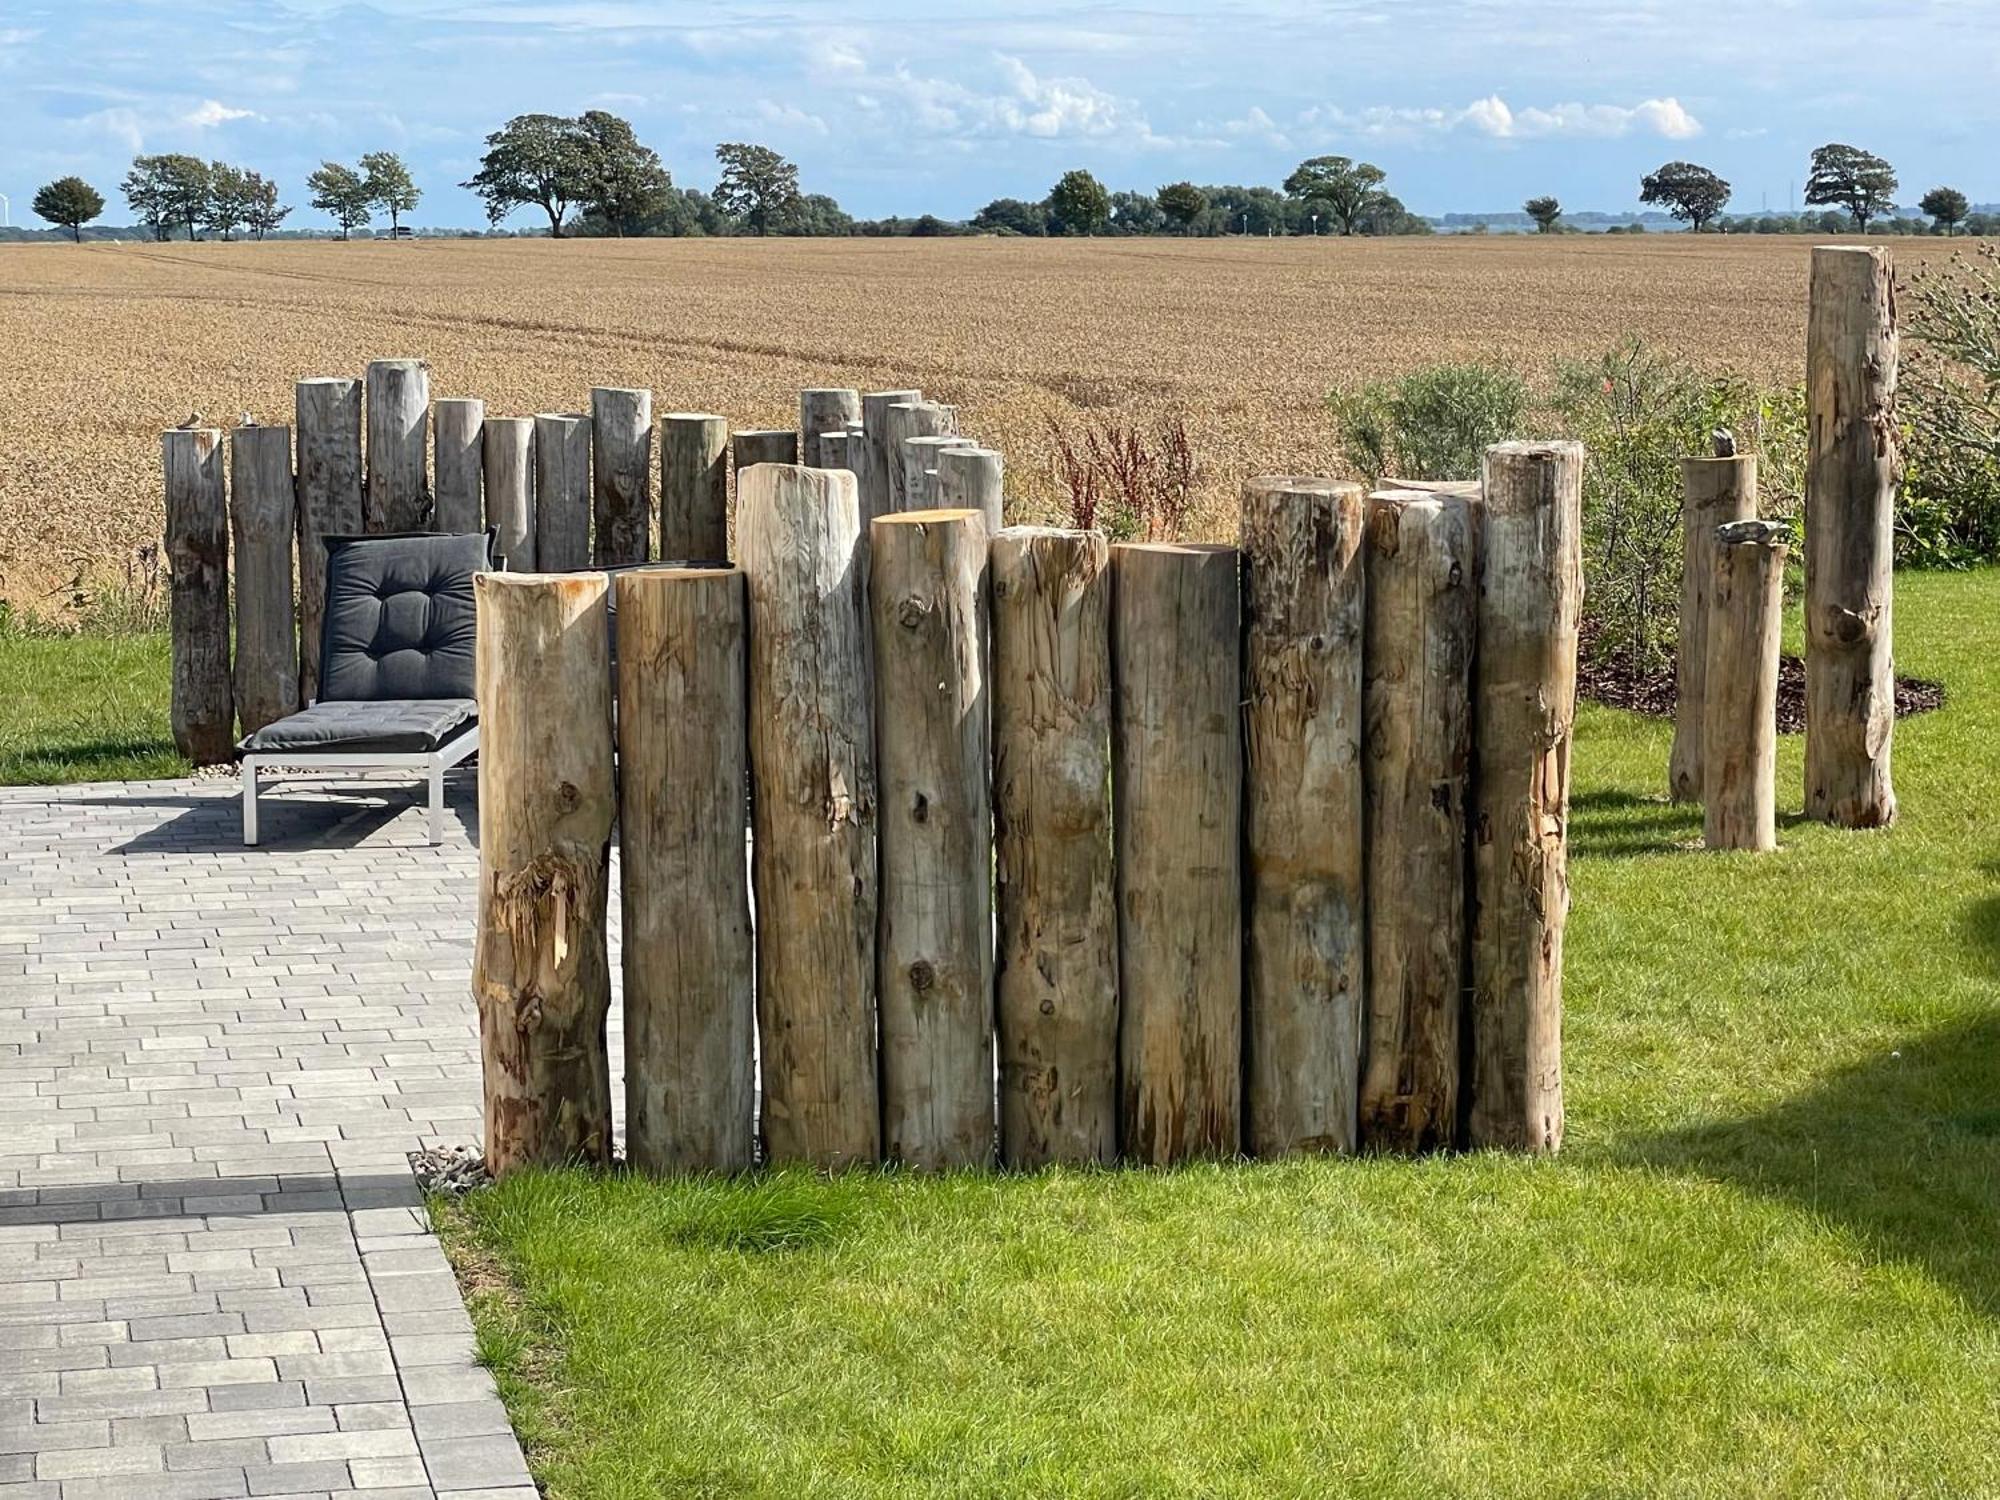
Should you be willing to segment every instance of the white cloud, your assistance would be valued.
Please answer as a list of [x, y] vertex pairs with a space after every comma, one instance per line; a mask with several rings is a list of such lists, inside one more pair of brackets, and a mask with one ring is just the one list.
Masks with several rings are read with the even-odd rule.
[[1326, 141], [1355, 139], [1406, 144], [1467, 130], [1494, 140], [1613, 138], [1645, 133], [1671, 140], [1686, 140], [1702, 133], [1702, 124], [1674, 98], [1646, 99], [1635, 105], [1565, 103], [1544, 107], [1513, 108], [1496, 93], [1461, 107], [1381, 106], [1351, 109], [1318, 105], [1299, 112], [1288, 125], [1274, 120], [1262, 109], [1254, 107], [1244, 116], [1215, 126], [1196, 127], [1193, 141], [1211, 144], [1248, 139], [1275, 146], [1291, 146], [1296, 139]]
[[254, 111], [230, 107], [214, 99], [208, 99], [180, 117], [180, 123], [199, 129], [207, 129], [232, 121], [256, 117]]
[[874, 68], [858, 44], [848, 39], [829, 45], [815, 37], [806, 53], [807, 66], [825, 86], [846, 90], [846, 103], [872, 117], [901, 115], [907, 127], [930, 137], [960, 144], [999, 139], [1126, 141], [1144, 145], [1158, 142], [1145, 116], [1132, 101], [1110, 93], [1081, 76], [1041, 77], [1016, 55], [992, 53], [990, 74], [970, 81], [919, 73], [903, 63], [886, 72]]
[[829, 128], [824, 119], [801, 109], [794, 105], [781, 103], [768, 99], [761, 99], [757, 105], [758, 113], [762, 119], [770, 123], [809, 131], [820, 136], [829, 135]]
[[79, 123], [88, 129], [98, 132], [133, 154], [141, 152], [144, 146], [144, 130], [137, 111], [131, 108], [119, 106], [92, 112], [81, 117]]
[[1648, 99], [1630, 107], [1607, 104], [1564, 103], [1545, 108], [1530, 107], [1515, 111], [1496, 93], [1469, 105], [1453, 123], [1465, 123], [1487, 135], [1500, 139], [1573, 138], [1615, 138], [1634, 133], [1652, 134], [1670, 140], [1688, 139], [1700, 134], [1703, 126], [1674, 98]]

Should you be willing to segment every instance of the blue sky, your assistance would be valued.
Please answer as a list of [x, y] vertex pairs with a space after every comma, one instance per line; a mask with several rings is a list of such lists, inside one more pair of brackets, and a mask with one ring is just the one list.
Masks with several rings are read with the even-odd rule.
[[674, 5], [655, 0], [376, 0], [0, 0], [0, 184], [21, 223], [36, 184], [77, 172], [113, 196], [112, 222], [128, 218], [113, 190], [134, 152], [185, 151], [275, 173], [305, 225], [303, 178], [318, 161], [380, 148], [403, 152], [427, 192], [418, 223], [483, 223], [478, 203], [455, 185], [473, 171], [484, 135], [513, 113], [607, 108], [630, 118], [684, 186], [710, 186], [717, 140], [761, 140], [799, 161], [806, 190], [830, 192], [860, 216], [931, 211], [961, 217], [996, 195], [1038, 197], [1064, 168], [1086, 165], [1113, 186], [1150, 188], [1174, 179], [1276, 183], [1303, 156], [1335, 151], [1377, 161], [1410, 207], [1426, 212], [1507, 208], [1546, 190], [1574, 208], [1631, 208], [1641, 173], [1677, 156], [1711, 164], [1736, 186], [1735, 210], [1783, 209], [1813, 146], [1837, 138], [1882, 152], [1901, 170], [1905, 203], [1941, 181], [2000, 200], [2000, 0], [1240, 0], [1161, 0], [1092, 4], [1047, 0], [935, 0], [925, 5], [759, 0]]

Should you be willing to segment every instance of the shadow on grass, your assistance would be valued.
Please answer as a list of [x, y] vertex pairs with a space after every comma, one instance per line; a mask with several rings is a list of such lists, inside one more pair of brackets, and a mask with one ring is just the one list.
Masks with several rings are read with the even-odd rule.
[[1628, 858], [1683, 851], [1689, 843], [1700, 841], [1703, 815], [1697, 804], [1678, 804], [1621, 791], [1594, 791], [1573, 795], [1570, 805], [1570, 849], [1575, 856], [1587, 858]]
[[186, 762], [180, 760], [170, 739], [133, 736], [88, 740], [17, 749], [0, 756], [0, 782], [15, 782], [26, 776], [41, 777], [59, 772], [64, 780], [110, 779], [106, 773], [115, 773], [119, 779], [139, 775], [184, 775]]
[[[1899, 1048], [1828, 1077], [1812, 1090], [1758, 1115], [1663, 1134], [1636, 1145], [1632, 1155], [1648, 1166], [1700, 1176], [1792, 1200], [1859, 1235], [1880, 1255], [1919, 1265], [1987, 1316], [2000, 1316], [2000, 1010], [1905, 1041]], [[2000, 898], [1975, 904], [1969, 920], [1986, 924], [1987, 957], [2000, 953]]]

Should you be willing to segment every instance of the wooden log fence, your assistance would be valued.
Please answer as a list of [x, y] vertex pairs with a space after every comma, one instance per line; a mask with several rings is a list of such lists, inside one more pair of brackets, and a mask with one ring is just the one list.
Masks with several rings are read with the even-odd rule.
[[593, 500], [591, 481], [591, 422], [589, 416], [578, 413], [544, 413], [535, 417], [536, 568], [545, 573], [568, 572], [588, 567], [590, 560], [590, 535]]
[[359, 379], [317, 378], [298, 382], [295, 392], [296, 438], [296, 479], [299, 666], [297, 675], [301, 705], [317, 699], [327, 560], [323, 537], [359, 534], [363, 529], [362, 482], [362, 388]]
[[197, 766], [227, 763], [233, 750], [234, 701], [230, 661], [228, 542], [222, 432], [206, 428], [178, 428], [162, 434], [165, 493], [165, 552], [170, 572], [170, 621], [172, 665], [170, 723], [177, 750]]
[[367, 472], [363, 506], [366, 531], [396, 533], [422, 529], [430, 523], [432, 508], [427, 461], [429, 429], [429, 373], [427, 363], [413, 359], [376, 360], [368, 366], [365, 384], [367, 439]]
[[483, 510], [484, 466], [484, 401], [476, 399], [458, 398], [437, 400], [434, 417], [434, 498], [430, 529], [454, 535], [481, 530]]
[[295, 495], [290, 428], [281, 425], [261, 426], [253, 423], [239, 426], [230, 433], [230, 519], [235, 581], [233, 696], [243, 735], [247, 735], [295, 711], [298, 705], [297, 665], [299, 656], [294, 624], [293, 555]]
[[1713, 546], [1711, 612], [1706, 635], [1708, 691], [1704, 706], [1704, 844], [1711, 849], [1767, 851], [1777, 848], [1775, 793], [1776, 720], [1785, 567], [1789, 551], [1789, 531], [1780, 523], [1741, 519], [1718, 526]]
[[535, 422], [527, 417], [491, 417], [483, 423], [483, 480], [486, 526], [496, 532], [495, 546], [508, 569], [526, 572], [537, 571], [535, 544], [537, 531], [534, 446]]
[[673, 413], [662, 418], [660, 434], [660, 554], [662, 559], [717, 561], [729, 558], [729, 424], [724, 417], [709, 414]]
[[844, 435], [848, 424], [861, 420], [861, 392], [851, 388], [812, 388], [800, 391], [799, 410], [800, 463], [836, 467], [823, 464], [820, 445], [822, 438], [829, 435]]
[[1674, 736], [1669, 760], [1669, 792], [1675, 802], [1697, 802], [1703, 798], [1703, 735], [1710, 597], [1715, 568], [1716, 529], [1724, 523], [1756, 518], [1758, 506], [1758, 468], [1755, 454], [1735, 454], [1733, 438], [1718, 436], [1718, 446], [1730, 449], [1712, 456], [1683, 458], [1683, 579], [1679, 613]]
[[594, 566], [609, 567], [646, 562], [651, 555], [653, 442], [652, 393], [646, 389], [594, 388], [591, 392], [591, 424], [593, 493], [592, 561]]

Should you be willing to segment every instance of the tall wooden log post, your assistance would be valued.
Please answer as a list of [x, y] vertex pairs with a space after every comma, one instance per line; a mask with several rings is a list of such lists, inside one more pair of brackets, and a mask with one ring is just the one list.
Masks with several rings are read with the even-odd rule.
[[299, 653], [295, 625], [293, 578], [295, 496], [290, 428], [245, 424], [230, 433], [231, 465], [229, 506], [234, 557], [235, 606], [234, 697], [242, 733], [247, 735], [295, 711], [299, 701], [297, 676]]
[[752, 429], [735, 432], [733, 442], [733, 466], [740, 486], [742, 471], [756, 464], [796, 465], [800, 462], [799, 435], [795, 430]]
[[997, 1003], [1002, 1161], [1013, 1167], [1033, 1167], [1051, 1162], [1108, 1163], [1116, 1156], [1118, 1015], [1117, 922], [1111, 815], [1111, 667], [1109, 637], [1111, 582], [1107, 544], [1102, 532], [1017, 528], [996, 533], [991, 543], [993, 791], [998, 908]]
[[877, 694], [881, 875], [878, 971], [884, 1150], [888, 1158], [928, 1171], [992, 1164], [995, 1140], [992, 884], [986, 608], [987, 534], [976, 511], [923, 511], [878, 518], [872, 523], [870, 592]]
[[365, 392], [367, 428], [367, 479], [364, 494], [364, 521], [368, 532], [404, 532], [424, 529], [431, 523], [432, 501], [427, 475], [429, 436], [429, 366], [422, 360], [409, 359], [371, 361], [367, 369]]
[[627, 1151], [633, 1165], [645, 1171], [741, 1171], [753, 1164], [754, 963], [746, 849], [748, 753], [745, 592], [740, 571], [660, 568], [617, 574], [619, 806]]
[[861, 414], [861, 396], [858, 390], [847, 388], [814, 388], [801, 390], [799, 408], [800, 462], [820, 466], [820, 441], [823, 435], [844, 433], [849, 421], [859, 421]]
[[1807, 357], [1809, 436], [1805, 526], [1806, 814], [1843, 828], [1873, 828], [1893, 823], [1897, 811], [1891, 776], [1894, 699], [1892, 624], [1893, 511], [1900, 468], [1893, 404], [1898, 372], [1898, 336], [1891, 267], [1886, 251], [1872, 247], [1817, 247], [1812, 254]]
[[938, 465], [944, 453], [957, 448], [973, 446], [970, 439], [953, 435], [913, 437], [904, 443], [905, 492], [911, 510], [938, 509]]
[[539, 414], [535, 419], [536, 523], [536, 567], [543, 573], [571, 572], [591, 566], [590, 525], [593, 504], [591, 482], [591, 421], [584, 414]]
[[890, 512], [889, 495], [891, 450], [889, 446], [888, 413], [892, 406], [923, 401], [921, 390], [907, 389], [865, 393], [862, 398], [862, 418], [863, 438], [860, 451], [849, 453], [861, 485], [864, 528], [875, 516]]
[[998, 451], [967, 443], [937, 454], [936, 502], [940, 507], [977, 509], [983, 513], [990, 534], [999, 532], [1003, 523], [1004, 461]]
[[819, 445], [814, 460], [818, 467], [846, 469], [850, 467], [848, 456], [849, 433], [843, 431], [821, 433], [818, 440]]
[[1683, 458], [1683, 575], [1679, 616], [1675, 724], [1669, 767], [1669, 794], [1675, 802], [1700, 801], [1703, 795], [1702, 753], [1710, 586], [1714, 575], [1716, 530], [1722, 523], [1756, 518], [1758, 503], [1758, 472], [1756, 455], [1731, 453], [1725, 456]]
[[[883, 417], [884, 440], [882, 458], [888, 470], [885, 491], [887, 513], [898, 513], [917, 508], [920, 496], [912, 492], [910, 465], [905, 455], [905, 445], [910, 438], [955, 435], [956, 408], [936, 402], [914, 401], [891, 405]], [[871, 450], [871, 464], [875, 456]]]
[[1719, 526], [1715, 541], [1709, 629], [1704, 759], [1705, 777], [1704, 843], [1708, 848], [1768, 851], [1777, 848], [1775, 791], [1776, 723], [1784, 581], [1790, 532], [1780, 523], [1744, 519]]
[[486, 418], [483, 429], [483, 473], [486, 526], [497, 533], [496, 548], [509, 571], [536, 572], [535, 419], [519, 417]]
[[1241, 522], [1245, 568], [1245, 797], [1247, 1150], [1262, 1157], [1305, 1151], [1351, 1151], [1356, 1148], [1365, 973], [1362, 729], [1363, 538], [1366, 506], [1360, 486], [1321, 479], [1276, 477], [1250, 480], [1243, 489]]
[[234, 749], [234, 707], [230, 665], [228, 533], [221, 431], [213, 428], [170, 429], [162, 435], [165, 491], [165, 549], [169, 571], [172, 676], [170, 718], [176, 749], [197, 766], [228, 763]]
[[1147, 1165], [1235, 1155], [1241, 1146], [1242, 956], [1240, 829], [1242, 762], [1240, 729], [1239, 554], [1233, 547], [1143, 544], [1113, 547], [1114, 774], [1120, 982], [1121, 1143], [1125, 1156]]
[[362, 500], [362, 383], [352, 378], [323, 378], [300, 381], [295, 387], [299, 616], [299, 684], [301, 705], [317, 699], [327, 563], [325, 536], [360, 534], [364, 527]]
[[435, 412], [434, 459], [435, 491], [431, 528], [439, 533], [465, 534], [482, 530], [483, 450], [484, 401], [476, 399], [462, 398], [437, 400]]
[[717, 562], [729, 559], [729, 427], [725, 418], [711, 414], [669, 413], [661, 421], [660, 555], [663, 559]]
[[1563, 944], [1568, 905], [1567, 830], [1582, 585], [1581, 505], [1584, 450], [1577, 442], [1498, 444], [1485, 454], [1474, 701], [1473, 897], [1471, 919], [1470, 1071], [1467, 1145], [1539, 1152], [1559, 1149], [1564, 1125], [1561, 1051]]
[[497, 1178], [518, 1167], [608, 1162], [611, 1148], [611, 1103], [606, 1029], [611, 990], [606, 937], [610, 832], [615, 810], [605, 574], [555, 575], [487, 572], [475, 577], [477, 694], [480, 720], [479, 905], [472, 983], [482, 1037], [485, 1166]]
[[749, 705], [760, 1054], [763, 1073], [763, 1130], [769, 1159], [837, 1166], [871, 1162], [880, 1155], [881, 1123], [876, 1052], [877, 826], [874, 712], [858, 493], [852, 474], [794, 466], [760, 465], [744, 471], [738, 514], [738, 542], [749, 601]]
[[1467, 800], [1471, 757], [1470, 684], [1475, 626], [1477, 503], [1455, 496], [1403, 491], [1370, 495], [1365, 555], [1364, 690], [1366, 893], [1369, 969], [1366, 1037], [1361, 1092], [1361, 1140], [1367, 1148], [1410, 1151], [1447, 1147], [1455, 1141], [1465, 969]]
[[591, 422], [593, 493], [593, 565], [611, 567], [645, 562], [651, 554], [653, 441], [652, 394], [648, 389], [593, 388]]

